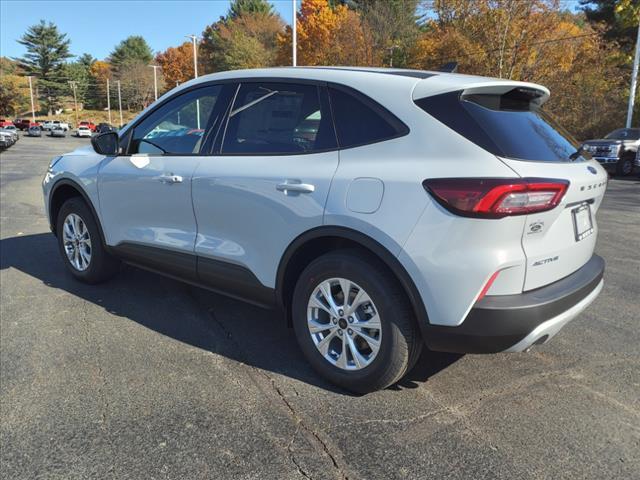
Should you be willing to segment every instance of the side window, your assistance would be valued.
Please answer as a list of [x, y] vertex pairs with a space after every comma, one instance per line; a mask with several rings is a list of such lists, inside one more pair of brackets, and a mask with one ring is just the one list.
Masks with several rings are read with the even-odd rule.
[[278, 83], [248, 83], [242, 84], [230, 113], [222, 147], [222, 154], [245, 155], [296, 154], [316, 152], [336, 148], [335, 135], [330, 117], [321, 106], [319, 87], [312, 85]]
[[197, 154], [222, 87], [219, 84], [215, 86], [204, 87], [178, 96], [159, 107], [134, 128], [129, 153], [143, 153], [160, 155], [167, 154]]
[[340, 148], [348, 148], [382, 141], [400, 136], [408, 133], [408, 128], [392, 114], [369, 98], [356, 92], [348, 92], [340, 88], [329, 87], [329, 91], [336, 127], [336, 131]]

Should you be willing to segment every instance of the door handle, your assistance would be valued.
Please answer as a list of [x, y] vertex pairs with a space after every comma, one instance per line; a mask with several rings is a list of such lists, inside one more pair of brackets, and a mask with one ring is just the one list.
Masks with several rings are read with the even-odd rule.
[[161, 183], [170, 184], [182, 183], [183, 181], [183, 177], [178, 175], [169, 174], [165, 174], [158, 177], [157, 178]]
[[297, 181], [288, 180], [283, 183], [278, 184], [276, 187], [277, 190], [286, 193], [284, 194], [293, 193], [311, 193], [315, 191], [315, 186], [311, 184], [301, 183]]

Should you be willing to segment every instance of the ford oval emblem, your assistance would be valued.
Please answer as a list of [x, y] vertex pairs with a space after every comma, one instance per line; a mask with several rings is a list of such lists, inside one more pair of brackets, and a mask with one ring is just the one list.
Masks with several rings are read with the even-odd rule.
[[587, 168], [589, 172], [590, 172], [595, 175], [597, 174], [597, 170], [593, 167], [592, 166], [588, 166]]

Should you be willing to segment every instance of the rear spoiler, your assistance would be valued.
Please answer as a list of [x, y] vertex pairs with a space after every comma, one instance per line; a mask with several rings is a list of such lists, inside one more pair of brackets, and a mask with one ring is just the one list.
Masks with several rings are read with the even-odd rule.
[[414, 100], [455, 91], [461, 91], [463, 96], [485, 94], [496, 94], [501, 95], [514, 90], [519, 91], [522, 95], [526, 95], [530, 97], [532, 102], [538, 105], [544, 104], [549, 98], [550, 94], [549, 90], [545, 87], [534, 83], [459, 74], [440, 74], [420, 81], [415, 85], [412, 96]]

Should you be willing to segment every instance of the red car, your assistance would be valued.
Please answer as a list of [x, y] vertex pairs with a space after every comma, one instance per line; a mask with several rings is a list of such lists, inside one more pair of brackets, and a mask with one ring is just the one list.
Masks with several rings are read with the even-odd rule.
[[89, 128], [94, 133], [97, 127], [93, 122], [87, 121], [81, 121], [78, 126], [85, 126]]
[[3, 119], [0, 119], [0, 128], [6, 127], [7, 126], [11, 126], [15, 124], [12, 121]]
[[33, 122], [29, 119], [17, 119], [13, 122], [17, 129], [24, 131], [29, 129], [30, 127], [35, 126], [41, 126], [41, 124], [36, 122]]

